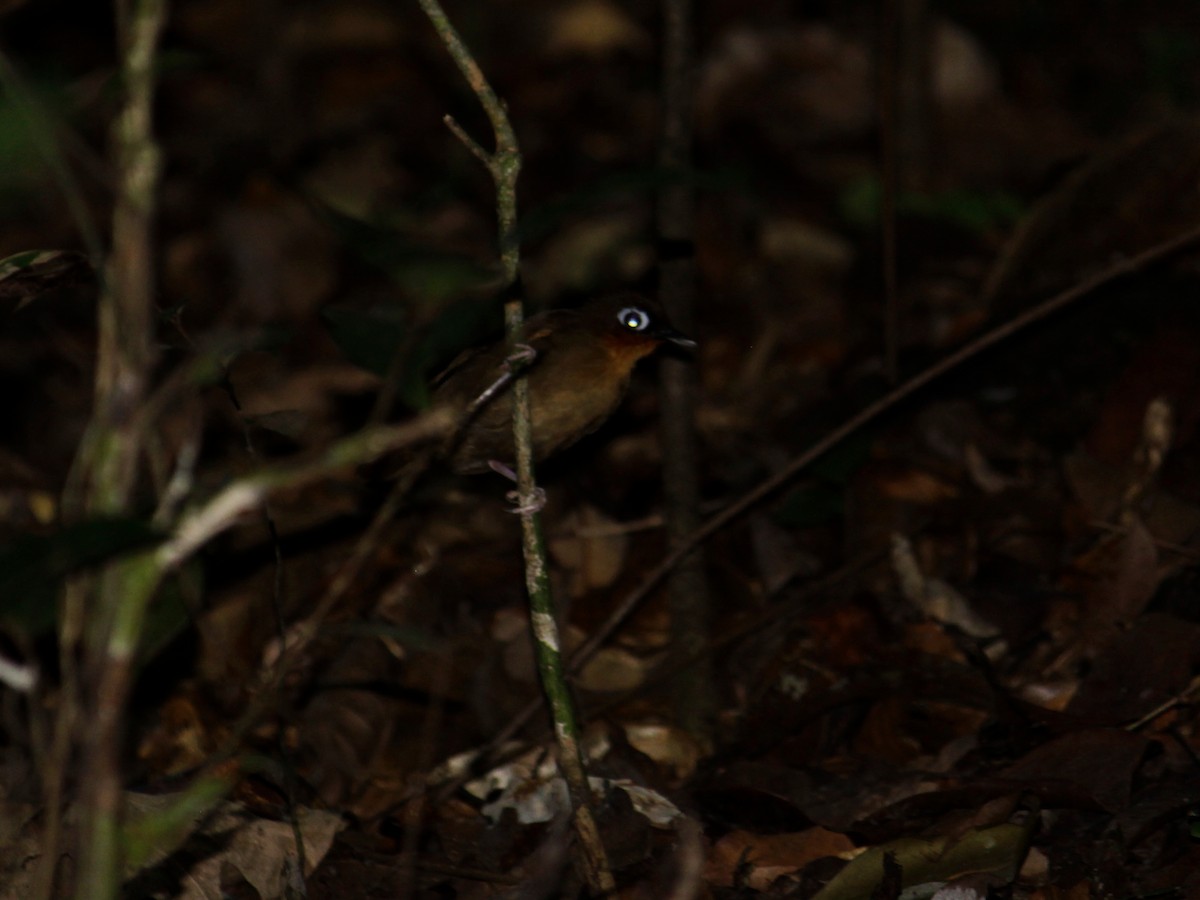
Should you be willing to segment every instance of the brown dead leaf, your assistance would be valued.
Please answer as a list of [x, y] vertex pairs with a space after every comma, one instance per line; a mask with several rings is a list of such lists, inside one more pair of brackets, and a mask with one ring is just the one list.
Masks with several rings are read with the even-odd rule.
[[820, 567], [819, 561], [798, 542], [792, 533], [776, 524], [766, 515], [755, 515], [750, 520], [751, 545], [758, 573], [767, 597], [773, 596], [782, 588], [798, 576], [812, 576]]
[[1048, 886], [1035, 892], [1030, 895], [1030, 900], [1090, 900], [1093, 894], [1090, 882], [1084, 880], [1076, 883], [1068, 889], [1063, 889], [1056, 886]]
[[1142, 614], [1127, 632], [1120, 632], [1100, 653], [1067, 708], [1069, 713], [1097, 723], [1122, 724], [1133, 721], [1187, 688], [1195, 666], [1200, 665], [1200, 625], [1157, 612]]
[[848, 269], [854, 257], [853, 246], [841, 235], [816, 223], [793, 217], [774, 217], [763, 222], [759, 238], [763, 256], [770, 260], [795, 264], [808, 268], [828, 271], [834, 275], [840, 275]]
[[778, 877], [796, 871], [816, 859], [831, 856], [843, 856], [853, 853], [855, 849], [853, 842], [844, 835], [818, 827], [814, 827], [800, 832], [770, 835], [761, 835], [742, 830], [736, 830], [722, 837], [712, 848], [705, 869], [706, 880], [720, 887], [734, 887], [745, 872], [745, 885], [753, 890], [766, 891]]
[[[146, 869], [162, 866], [168, 868], [167, 874], [178, 879], [183, 891], [173, 895], [181, 900], [202, 900], [223, 895], [223, 887], [230, 876], [249, 883], [263, 900], [287, 897], [289, 889], [318, 865], [345, 824], [340, 814], [329, 811], [298, 807], [295, 822], [269, 820], [255, 817], [241, 804], [226, 801], [214, 813], [195, 820], [201, 828], [189, 839], [203, 845], [207, 852], [175, 852], [176, 847], [164, 847], [152, 853]], [[178, 795], [150, 795], [129, 793], [125, 801], [134, 816], [152, 817], [161, 814], [177, 802]], [[297, 830], [303, 842], [306, 870], [301, 874], [296, 843]], [[182, 866], [190, 866], [184, 871], [176, 871]]]
[[[289, 882], [288, 873], [298, 862], [294, 829], [290, 822], [256, 820], [240, 825], [231, 813], [217, 819], [209, 830], [223, 830], [222, 825], [236, 828], [233, 839], [222, 853], [205, 859], [190, 871], [185, 890], [179, 900], [205, 900], [220, 893], [223, 866], [230, 865], [253, 886], [263, 900], [286, 897]], [[345, 826], [341, 816], [333, 812], [323, 810], [301, 809], [297, 814], [299, 831], [304, 844], [304, 857], [310, 873], [331, 847], [335, 835]]]
[[1100, 806], [1111, 811], [1118, 811], [1128, 804], [1134, 774], [1150, 744], [1144, 737], [1119, 729], [1106, 728], [1083, 730], [1069, 733], [1040, 746], [1003, 771], [1005, 777], [1038, 781], [1059, 781], [1081, 789]]
[[959, 492], [957, 487], [927, 471], [916, 469], [910, 469], [902, 472], [896, 472], [880, 478], [878, 487], [886, 497], [892, 500], [923, 504], [934, 504], [957, 497]]
[[879, 759], [903, 763], [915, 758], [920, 752], [920, 745], [908, 732], [909, 698], [898, 695], [884, 698], [872, 705], [859, 730], [854, 742], [854, 750], [866, 758]]
[[[1083, 507], [1088, 518], [1095, 520], [1108, 519], [1119, 506], [1128, 478], [1127, 467], [1105, 464], [1081, 450], [1066, 456], [1063, 465], [1064, 472], [1073, 493]], [[1142, 510], [1145, 526], [1155, 538], [1164, 542], [1185, 545], [1191, 543], [1200, 531], [1200, 507], [1164, 490], [1151, 488], [1145, 496]]]
[[1075, 563], [1075, 567], [1084, 573], [1089, 583], [1084, 627], [1090, 630], [1103, 630], [1135, 620], [1152, 598], [1162, 577], [1158, 562], [1158, 550], [1153, 538], [1139, 517], [1131, 515], [1124, 532], [1102, 541]]
[[216, 741], [209, 731], [192, 697], [178, 693], [168, 700], [158, 711], [154, 727], [147, 730], [138, 745], [137, 755], [155, 775], [175, 775], [199, 768], [209, 757]]
[[549, 548], [555, 562], [567, 573], [570, 595], [577, 597], [593, 590], [610, 586], [620, 575], [625, 561], [630, 537], [614, 527], [599, 528], [599, 526], [616, 526], [617, 522], [590, 505], [582, 505], [563, 518], [557, 536], [550, 537]]
[[1165, 398], [1176, 412], [1179, 445], [1187, 444], [1200, 420], [1200, 334], [1189, 322], [1172, 320], [1159, 326], [1158, 330], [1140, 343], [1129, 361], [1108, 390], [1092, 427], [1082, 444], [1090, 455], [1110, 465], [1121, 466], [1130, 460], [1143, 436], [1146, 411], [1155, 398]]
[[281, 318], [311, 319], [318, 305], [332, 293], [338, 268], [336, 243], [329, 229], [322, 225], [306, 203], [283, 193], [264, 178], [250, 182], [241, 203], [224, 207], [216, 226], [215, 236], [233, 274], [237, 291], [230, 309], [239, 321], [255, 323]]

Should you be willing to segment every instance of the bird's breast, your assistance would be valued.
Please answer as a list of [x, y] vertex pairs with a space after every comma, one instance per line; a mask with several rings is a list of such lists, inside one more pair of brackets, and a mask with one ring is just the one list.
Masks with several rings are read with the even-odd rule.
[[[554, 342], [531, 340], [539, 354], [528, 374], [534, 454], [539, 461], [563, 449], [600, 427], [619, 405], [625, 393], [635, 364], [658, 345], [651, 340], [570, 339], [560, 333]], [[486, 471], [488, 460], [513, 463], [511, 391], [506, 390], [482, 409], [466, 429], [451, 462], [454, 469], [465, 473]], [[475, 383], [486, 382], [498, 370], [498, 363], [490, 358], [476, 362], [486, 377], [472, 370], [458, 373], [443, 387], [442, 398], [462, 408], [483, 389]]]
[[535, 455], [540, 459], [549, 456], [599, 428], [620, 404], [629, 382], [631, 367], [615, 367], [606, 354], [576, 354], [570, 361], [570, 365], [548, 365], [540, 371], [534, 369], [529, 383]]

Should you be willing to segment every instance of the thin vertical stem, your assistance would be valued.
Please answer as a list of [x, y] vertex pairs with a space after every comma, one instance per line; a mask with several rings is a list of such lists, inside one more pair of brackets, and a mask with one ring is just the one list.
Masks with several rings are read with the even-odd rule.
[[[527, 590], [529, 595], [531, 628], [543, 686], [554, 721], [560, 767], [569, 788], [580, 856], [576, 859], [590, 887], [596, 892], [609, 893], [616, 887], [590, 806], [590, 793], [582, 757], [574, 708], [565, 678], [548, 571], [546, 547], [537, 510], [541, 493], [534, 477], [528, 380], [520, 374], [512, 384], [513, 428]], [[519, 287], [519, 248], [517, 236], [516, 182], [522, 165], [517, 141], [505, 109], [437, 0], [418, 0], [483, 107], [494, 130], [496, 150], [489, 154], [448, 116], [446, 125], [490, 171], [496, 188], [499, 251], [503, 271], [513, 299], [505, 305], [506, 330], [511, 351], [518, 352], [523, 332], [523, 310]]]
[[[659, 295], [672, 321], [689, 334], [693, 331], [696, 288], [694, 186], [689, 174], [692, 151], [692, 94], [694, 81], [693, 16], [691, 0], [663, 0], [664, 46], [659, 166], [665, 176], [658, 197]], [[681, 726], [704, 744], [710, 741], [716, 703], [710, 657], [703, 652], [710, 638], [711, 606], [703, 553], [697, 548], [671, 574], [668, 591], [671, 614], [672, 650], [678, 660], [693, 660], [689, 666], [680, 666], [671, 686], [676, 718]], [[698, 455], [695, 428], [696, 386], [694, 367], [683, 360], [663, 359], [660, 388], [664, 494], [669, 542], [673, 548], [701, 523]]]
[[878, 43], [877, 94], [881, 183], [880, 216], [884, 310], [884, 372], [889, 382], [895, 384], [899, 377], [898, 365], [900, 316], [899, 307], [897, 228], [897, 196], [899, 189], [897, 134], [898, 96], [897, 82], [899, 70], [897, 32], [900, 0], [884, 0]]
[[[113, 245], [99, 302], [97, 364], [93, 417], [77, 465], [86, 482], [81, 504], [91, 514], [124, 513], [134, 488], [143, 435], [139, 414], [153, 365], [154, 290], [153, 227], [161, 156], [151, 128], [158, 43], [165, 17], [165, 0], [139, 0], [131, 5], [119, 3], [117, 13], [124, 101], [111, 130], [118, 181], [113, 216]], [[87, 620], [86, 684], [80, 686], [90, 718], [87, 740], [83, 741], [82, 802], [84, 812], [76, 897], [103, 900], [118, 896], [122, 872], [120, 748], [123, 740], [125, 712], [145, 610], [159, 577], [150, 553], [110, 565], [96, 581], [97, 601]], [[71, 591], [76, 601], [67, 617], [75, 630], [83, 624], [82, 591]]]

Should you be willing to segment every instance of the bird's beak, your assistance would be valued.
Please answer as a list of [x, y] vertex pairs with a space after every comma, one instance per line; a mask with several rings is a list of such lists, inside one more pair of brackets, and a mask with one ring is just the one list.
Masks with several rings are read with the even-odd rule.
[[691, 351], [695, 350], [698, 346], [697, 342], [672, 327], [661, 327], [655, 334], [657, 338], [665, 342], [668, 342], [686, 350]]

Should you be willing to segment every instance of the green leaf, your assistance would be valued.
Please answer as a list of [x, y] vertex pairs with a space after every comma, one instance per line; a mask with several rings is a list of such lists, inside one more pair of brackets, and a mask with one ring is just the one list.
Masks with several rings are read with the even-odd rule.
[[147, 609], [138, 649], [138, 665], [144, 666], [153, 660], [169, 647], [174, 640], [191, 626], [194, 617], [193, 611], [199, 607], [203, 588], [203, 568], [198, 561], [192, 560], [171, 577], [164, 580], [154, 600]]
[[406, 314], [395, 306], [380, 305], [365, 309], [343, 306], [329, 306], [322, 310], [321, 314], [341, 352], [353, 363], [381, 377], [385, 377], [390, 369], [393, 356], [398, 351], [409, 328]]
[[30, 637], [45, 634], [53, 629], [56, 615], [57, 597], [62, 581], [69, 575], [126, 553], [153, 545], [162, 537], [144, 521], [129, 519], [97, 519], [67, 527], [50, 536], [22, 537], [0, 546], [0, 621], [20, 629]]
[[902, 887], [909, 889], [919, 885], [930, 885], [929, 895], [937, 889], [932, 887], [969, 874], [989, 873], [1004, 881], [1015, 879], [1028, 848], [1031, 825], [1038, 817], [1030, 815], [1028, 824], [1003, 824], [988, 828], [972, 830], [952, 842], [945, 837], [929, 838], [903, 838], [870, 848], [855, 858], [815, 895], [814, 900], [857, 900], [871, 896], [883, 876], [885, 855], [892, 854], [902, 873]]
[[751, 179], [747, 171], [730, 167], [707, 169], [691, 169], [681, 172], [668, 172], [659, 167], [631, 167], [581, 185], [523, 214], [517, 235], [522, 243], [541, 239], [555, 232], [568, 220], [638, 198], [654, 196], [663, 186], [683, 182], [693, 186], [699, 191], [713, 192], [730, 191], [748, 192]]
[[316, 201], [312, 201], [317, 214], [329, 225], [342, 242], [357, 253], [363, 260], [381, 271], [415, 303], [435, 308], [449, 299], [499, 284], [499, 270], [497, 266], [484, 264], [469, 256], [452, 252], [414, 240], [405, 230], [385, 223], [354, 218]]
[[812, 463], [808, 470], [816, 481], [796, 487], [787, 493], [772, 514], [773, 521], [782, 526], [801, 528], [816, 526], [841, 517], [844, 512], [846, 485], [857, 471], [868, 461], [876, 435], [872, 428], [863, 428], [847, 438]]
[[11, 86], [0, 94], [0, 204], [10, 205], [23, 201], [42, 188], [42, 183], [49, 173], [49, 167], [42, 154], [41, 135], [35, 130], [41, 123], [31, 122], [30, 116], [40, 107], [60, 111], [67, 110], [65, 96], [58, 91], [39, 86], [29, 91], [31, 96], [21, 98], [24, 103], [13, 97]]
[[127, 794], [125, 800], [129, 819], [123, 828], [122, 842], [127, 874], [133, 874], [147, 865], [161, 860], [183, 845], [207, 813], [214, 809], [230, 790], [231, 784], [225, 779], [210, 776], [199, 779], [182, 792], [161, 795]]
[[406, 359], [399, 385], [398, 395], [410, 408], [419, 409], [428, 405], [428, 385], [431, 378], [461, 351], [480, 344], [490, 336], [499, 336], [503, 327], [503, 304], [497, 295], [487, 300], [467, 299], [450, 305], [425, 328]]
[[[901, 215], [943, 223], [974, 233], [981, 233], [997, 228], [1010, 226], [1019, 220], [1026, 210], [1024, 204], [1012, 194], [1002, 191], [951, 190], [933, 194], [926, 194], [913, 192], [902, 193], [897, 199], [897, 211]], [[864, 230], [877, 227], [882, 215], [882, 185], [876, 176], [868, 176], [856, 180], [844, 189], [839, 199], [842, 218], [850, 224]]]
[[844, 490], [839, 486], [823, 482], [818, 482], [799, 487], [787, 493], [771, 516], [772, 521], [783, 527], [800, 529], [817, 526], [840, 518], [844, 511]]
[[502, 305], [499, 298], [484, 299], [468, 298], [448, 305], [422, 328], [413, 327], [404, 309], [398, 304], [379, 304], [365, 309], [348, 306], [331, 306], [324, 309], [322, 315], [342, 353], [353, 363], [382, 377], [389, 377], [393, 371], [395, 354], [400, 353], [404, 356], [395, 370], [398, 381], [398, 396], [409, 408], [420, 409], [428, 405], [428, 383], [432, 374], [460, 351], [476, 344], [502, 328]]
[[869, 460], [872, 447], [877, 437], [877, 428], [861, 428], [814, 461], [810, 468], [813, 475], [841, 485], [847, 484], [856, 472]]

